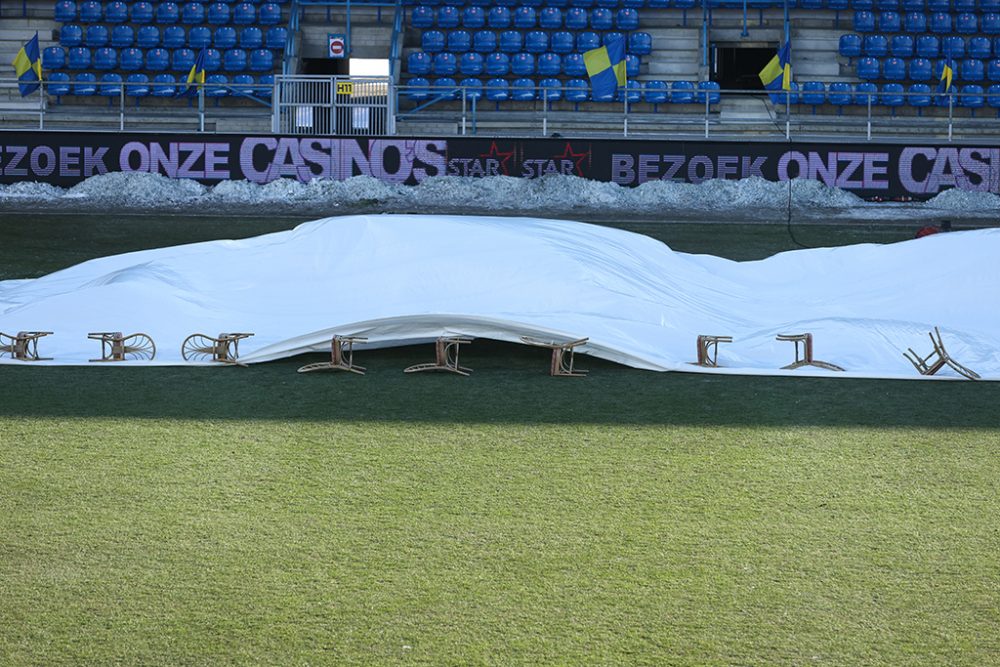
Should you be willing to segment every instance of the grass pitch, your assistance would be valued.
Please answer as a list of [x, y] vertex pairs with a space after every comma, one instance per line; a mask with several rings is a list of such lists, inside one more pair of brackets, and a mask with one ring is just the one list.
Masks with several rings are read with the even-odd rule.
[[[1000, 662], [1000, 386], [994, 383], [736, 377], [649, 373], [581, 357], [592, 376], [582, 380], [549, 378], [543, 350], [479, 341], [462, 351], [472, 377], [405, 376], [399, 371], [431, 353], [420, 347], [357, 353], [367, 377], [294, 373], [307, 358], [243, 368], [0, 368], [5, 391], [0, 406], [0, 664], [669, 664], [988, 665]], [[677, 248], [751, 258], [789, 243], [784, 229], [764, 226], [745, 229], [683, 225], [659, 230]], [[132, 249], [77, 220], [79, 239], [31, 258], [24, 244], [0, 247], [4, 278], [32, 276], [93, 256]], [[149, 246], [239, 233], [231, 221], [210, 229], [187, 220], [152, 220]], [[796, 232], [801, 241], [891, 240], [907, 230], [818, 227]], [[239, 223], [248, 236], [282, 222]], [[3, 221], [9, 233], [31, 223]]]

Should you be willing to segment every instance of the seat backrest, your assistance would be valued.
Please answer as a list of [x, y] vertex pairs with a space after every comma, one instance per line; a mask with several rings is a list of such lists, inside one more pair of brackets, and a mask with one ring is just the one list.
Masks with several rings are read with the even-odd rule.
[[508, 30], [500, 33], [499, 38], [499, 49], [506, 53], [516, 53], [521, 51], [523, 43], [522, 33], [512, 30]]
[[423, 32], [421, 36], [421, 47], [423, 51], [430, 53], [435, 53], [443, 50], [445, 46], [445, 37], [444, 33], [438, 30], [429, 30]]
[[[124, 47], [132, 46], [136, 39], [136, 34], [134, 29], [128, 25], [116, 25], [113, 29], [111, 35], [111, 45], [119, 48]], [[139, 28], [141, 34], [145, 29], [148, 43], [144, 45], [139, 45], [146, 48], [159, 45], [159, 29], [154, 26], [145, 25]], [[153, 30], [150, 32], [146, 29]]]
[[421, 51], [409, 53], [407, 60], [407, 72], [412, 75], [423, 76], [430, 73], [432, 58], [429, 54]]
[[548, 6], [542, 9], [539, 13], [539, 26], [548, 30], [559, 30], [562, 26], [562, 10], [557, 7]]
[[455, 30], [448, 33], [447, 40], [447, 47], [449, 51], [456, 53], [463, 53], [470, 50], [472, 38], [470, 32], [463, 30]]
[[237, 25], [249, 25], [254, 23], [257, 19], [255, 6], [251, 3], [247, 2], [241, 2], [235, 8], [233, 14], [233, 22]]
[[254, 71], [269, 71], [273, 69], [274, 65], [272, 51], [265, 49], [256, 49], [250, 52], [250, 69]]
[[552, 53], [544, 53], [538, 56], [536, 67], [538, 74], [542, 76], [550, 77], [559, 75], [561, 71], [561, 58], [558, 54]]
[[170, 61], [170, 52], [165, 49], [159, 48], [153, 48], [146, 52], [146, 69], [155, 72], [168, 70]]
[[221, 26], [215, 29], [213, 37], [213, 44], [216, 49], [229, 49], [235, 47], [237, 40], [237, 34], [235, 28], [231, 26]]
[[83, 31], [82, 26], [74, 24], [65, 24], [60, 29], [59, 41], [62, 46], [67, 47], [80, 46], [83, 41]]
[[95, 0], [88, 0], [80, 4], [79, 9], [79, 21], [86, 23], [92, 23], [101, 21], [103, 16], [102, 8], [100, 2], [96, 2]]
[[205, 12], [204, 5], [198, 2], [186, 2], [181, 9], [181, 22], [187, 24], [199, 24], [204, 22], [205, 18]]
[[462, 74], [469, 76], [476, 76], [482, 74], [484, 67], [484, 59], [481, 54], [473, 52], [468, 52], [461, 55], [459, 62], [459, 68]]
[[510, 59], [508, 55], [504, 53], [495, 52], [488, 54], [485, 58], [485, 74], [492, 76], [504, 76], [510, 72]]
[[548, 50], [549, 34], [544, 31], [534, 30], [529, 32], [525, 35], [524, 44], [525, 51], [536, 54], [544, 52]]
[[577, 77], [586, 76], [587, 73], [584, 59], [582, 53], [570, 53], [563, 57], [562, 65], [564, 75], [572, 77]]
[[504, 79], [494, 78], [486, 81], [485, 91], [485, 95], [488, 100], [497, 101], [502, 101], [509, 98], [509, 87], [508, 82]]
[[161, 2], [156, 6], [155, 17], [157, 23], [166, 24], [173, 24], [179, 21], [180, 10], [177, 4], [173, 2]]
[[133, 3], [131, 6], [130, 17], [132, 23], [137, 24], [146, 24], [153, 21], [154, 13], [154, 9], [152, 3], [143, 1]]
[[514, 27], [522, 29], [531, 29], [536, 27], [537, 21], [537, 16], [534, 8], [529, 6], [518, 6], [513, 13], [513, 23]]
[[449, 52], [440, 52], [435, 55], [432, 61], [432, 73], [438, 76], [448, 76], [457, 72], [457, 59], [455, 55]]
[[66, 64], [66, 54], [63, 48], [56, 46], [45, 48], [42, 53], [42, 69], [47, 70], [62, 69]]
[[482, 7], [476, 6], [469, 6], [464, 8], [462, 15], [462, 26], [468, 29], [478, 29], [484, 27], [486, 20], [486, 12]]
[[61, 0], [56, 3], [54, 9], [54, 17], [56, 21], [65, 23], [75, 21], [77, 16], [76, 4], [71, 0]]
[[512, 20], [512, 15], [509, 8], [501, 6], [495, 6], [490, 9], [487, 19], [488, 25], [493, 28], [506, 28], [510, 27]]
[[196, 56], [193, 50], [186, 48], [181, 48], [173, 51], [172, 58], [172, 69], [177, 72], [188, 73], [194, 64]]
[[261, 24], [268, 25], [273, 25], [281, 22], [282, 18], [282, 11], [280, 5], [270, 2], [260, 6], [258, 14], [258, 20]]
[[436, 22], [438, 27], [446, 29], [454, 28], [458, 26], [460, 19], [460, 11], [454, 6], [447, 5], [438, 8]]
[[87, 27], [85, 41], [87, 46], [92, 48], [104, 46], [109, 42], [109, 31], [107, 27], [103, 25], [92, 25]]
[[511, 58], [511, 72], [516, 76], [524, 76], [533, 74], [535, 69], [535, 60], [533, 55], [528, 53], [523, 52], [514, 54]]
[[108, 47], [102, 47], [94, 50], [94, 57], [93, 66], [95, 69], [108, 70], [116, 68], [118, 64], [118, 50]]
[[127, 21], [129, 16], [128, 5], [120, 0], [115, 0], [106, 5], [105, 9], [104, 20], [109, 23], [122, 23]]
[[287, 28], [280, 26], [274, 26], [269, 28], [268, 29], [266, 35], [266, 46], [270, 49], [285, 49], [287, 42]]
[[228, 23], [230, 19], [230, 9], [228, 5], [222, 2], [216, 2], [208, 6], [207, 19], [208, 23], [215, 25], [224, 25]]
[[930, 59], [918, 57], [909, 61], [909, 78], [914, 81], [925, 81], [931, 78], [933, 66]]
[[83, 47], [74, 47], [69, 49], [68, 54], [68, 67], [71, 69], [89, 69], [91, 61], [91, 54], [90, 49]]
[[212, 37], [212, 32], [210, 28], [206, 26], [196, 26], [189, 29], [188, 34], [188, 46], [194, 49], [200, 49], [210, 46]]
[[179, 48], [185, 46], [187, 38], [185, 30], [183, 26], [175, 25], [171, 25], [163, 28], [162, 39], [162, 45], [167, 48]]
[[595, 49], [601, 46], [601, 39], [597, 32], [589, 31], [584, 31], [577, 34], [577, 51], [583, 53], [589, 50]]

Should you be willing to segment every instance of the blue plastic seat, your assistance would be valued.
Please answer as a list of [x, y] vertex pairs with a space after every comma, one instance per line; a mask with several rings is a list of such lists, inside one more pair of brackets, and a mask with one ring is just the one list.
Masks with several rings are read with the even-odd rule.
[[262, 25], [275, 25], [282, 22], [282, 11], [280, 5], [274, 2], [270, 2], [261, 5], [258, 14], [258, 22]]
[[423, 77], [416, 77], [409, 80], [406, 84], [405, 94], [412, 100], [417, 102], [421, 102], [430, 98], [429, 81]]
[[[481, 75], [484, 70], [484, 59], [481, 53], [469, 52], [463, 54], [459, 61], [459, 70], [461, 74], [467, 77], [472, 77]], [[414, 73], [411, 68], [411, 73]]]
[[[130, 25], [117, 25], [112, 29], [110, 43], [112, 47], [121, 48], [132, 46], [136, 40], [136, 32]], [[153, 43], [145, 45], [146, 48], [159, 45], [159, 29], [154, 26], [147, 25], [140, 27], [139, 31], [141, 34], [144, 30], [151, 29], [152, 33], [147, 32], [147, 37], [151, 36], [156, 38]]]
[[496, 51], [497, 45], [497, 40], [496, 33], [486, 30], [476, 32], [473, 36], [473, 50], [479, 53], [490, 53]]
[[875, 28], [875, 16], [871, 11], [863, 10], [859, 10], [854, 12], [853, 27], [854, 31], [860, 33], [867, 33], [874, 32]]
[[486, 81], [485, 92], [485, 96], [487, 100], [498, 102], [508, 100], [510, 95], [508, 82], [504, 79], [494, 78]]
[[959, 64], [958, 78], [965, 82], [978, 82], [985, 80], [985, 67], [983, 61], [976, 59], [964, 59]]
[[900, 5], [899, 0], [875, 0], [875, 9], [882, 11], [898, 11]]
[[849, 4], [848, 0], [827, 0], [826, 5], [827, 9], [836, 11], [838, 12], [846, 10], [849, 8]]
[[564, 56], [562, 64], [564, 74], [569, 77], [582, 77], [587, 76], [586, 67], [582, 53], [571, 53]]
[[518, 78], [513, 81], [511, 88], [511, 98], [515, 101], [532, 101], [536, 99], [535, 83], [533, 79], [527, 78]]
[[905, 104], [904, 87], [901, 83], [888, 83], [883, 86], [880, 101], [882, 105], [889, 107], [894, 111]]
[[91, 64], [91, 50], [85, 47], [74, 47], [69, 49], [67, 54], [68, 60], [68, 69], [80, 70], [89, 69]]
[[905, 61], [899, 58], [893, 57], [889, 57], [883, 63], [883, 70], [882, 74], [884, 79], [891, 81], [901, 81], [907, 78]]
[[[697, 91], [695, 101], [703, 106], [706, 102], [706, 94], [707, 96], [709, 105], [716, 105], [721, 101], [720, 84], [715, 81], [700, 81], [697, 85]], [[632, 83], [631, 79], [628, 83]]]
[[944, 12], [936, 12], [931, 14], [929, 25], [931, 33], [946, 34], [952, 32], [952, 19], [951, 14]]
[[410, 23], [413, 27], [422, 29], [433, 28], [435, 20], [435, 13], [433, 8], [427, 5], [418, 5], [411, 8], [410, 19]]
[[972, 34], [977, 33], [979, 29], [978, 22], [978, 18], [976, 14], [969, 12], [959, 13], [955, 19], [955, 31], [964, 34]]
[[564, 99], [577, 105], [588, 100], [590, 88], [589, 82], [583, 79], [575, 78], [567, 81], [565, 86]]
[[529, 53], [538, 54], [546, 52], [548, 49], [549, 36], [547, 32], [536, 30], [528, 32], [525, 36], [524, 41], [524, 50]]
[[615, 25], [618, 30], [627, 31], [637, 30], [639, 26], [639, 15], [636, 9], [624, 7], [618, 10], [615, 19]]
[[102, 47], [97, 49], [93, 53], [93, 68], [99, 70], [112, 70], [117, 68], [118, 64], [118, 50], [108, 47]]
[[104, 11], [104, 21], [108, 23], [115, 24], [126, 23], [129, 19], [129, 10], [128, 5], [120, 0], [116, 0], [107, 4]]
[[79, 9], [79, 20], [84, 23], [94, 23], [102, 21], [102, 8], [100, 3], [93, 0], [89, 0], [80, 4]]
[[824, 104], [826, 100], [826, 88], [823, 82], [814, 81], [804, 82], [802, 87], [801, 100], [803, 104], [811, 105], [815, 113], [815, 107]]
[[236, 25], [252, 25], [257, 21], [256, 9], [252, 3], [248, 2], [241, 2], [234, 7], [232, 22]]
[[96, 76], [92, 73], [86, 72], [82, 72], [75, 75], [72, 90], [72, 94], [78, 96], [93, 96], [96, 92]]
[[127, 71], [137, 71], [143, 69], [143, 60], [144, 54], [141, 49], [131, 47], [120, 50], [120, 69]]
[[511, 73], [516, 76], [522, 77], [534, 74], [535, 68], [535, 57], [531, 54], [522, 52], [515, 54], [511, 57]]
[[54, 17], [55, 21], [63, 23], [70, 23], [76, 20], [77, 14], [76, 4], [71, 0], [61, 0], [56, 3], [54, 9]]
[[576, 43], [576, 50], [581, 53], [601, 47], [601, 39], [597, 32], [589, 31], [584, 31], [577, 34]]
[[207, 23], [214, 25], [227, 25], [230, 21], [230, 6], [222, 2], [216, 2], [208, 6], [207, 17]]
[[888, 40], [886, 36], [881, 34], [870, 34], [863, 37], [863, 51], [866, 56], [878, 57], [882, 57], [888, 54]]
[[220, 74], [211, 74], [206, 77], [205, 97], [210, 98], [219, 98], [224, 97], [229, 94], [228, 85], [229, 82], [227, 76]]
[[484, 70], [486, 75], [493, 77], [499, 77], [506, 76], [510, 71], [510, 58], [506, 53], [495, 52], [487, 55], [484, 62]]
[[979, 0], [979, 11], [986, 13], [991, 13], [1000, 12], [1000, 0]]
[[42, 69], [49, 71], [63, 69], [66, 65], [66, 53], [63, 48], [56, 46], [45, 48], [42, 53]]
[[431, 70], [431, 66], [433, 58], [428, 54], [421, 51], [409, 53], [407, 60], [407, 71], [410, 75], [419, 76], [425, 76], [430, 74]]
[[657, 80], [647, 80], [644, 86], [644, 102], [655, 105], [665, 103], [669, 100], [668, 86], [665, 81]]
[[269, 99], [273, 96], [274, 76], [273, 74], [266, 74], [258, 77], [258, 84], [255, 90], [258, 97]]
[[984, 105], [984, 100], [983, 96], [984, 92], [982, 86], [977, 84], [969, 84], [962, 86], [958, 100], [958, 106], [975, 109], [980, 108]]
[[629, 53], [637, 55], [649, 55], [652, 51], [652, 37], [650, 33], [644, 32], [632, 32], [628, 38], [628, 45], [627, 49]]
[[194, 25], [203, 23], [205, 20], [205, 12], [204, 5], [198, 2], [186, 2], [181, 9], [181, 22], [185, 24]]
[[931, 12], [946, 12], [950, 11], [951, 0], [927, 0], [926, 5], [926, 9]]
[[459, 95], [458, 85], [453, 77], [440, 77], [432, 81], [431, 87], [433, 96], [443, 100], [457, 99]]
[[909, 87], [908, 92], [910, 93], [907, 99], [909, 106], [920, 109], [931, 105], [930, 85], [923, 83], [915, 83]]
[[148, 96], [150, 91], [149, 78], [146, 74], [140, 73], [133, 73], [126, 77], [126, 84], [125, 92], [126, 96], [136, 98], [144, 97]]
[[170, 65], [170, 51], [160, 48], [154, 48], [146, 52], [145, 61], [145, 69], [152, 72], [159, 72], [168, 70]]
[[[842, 107], [853, 103], [853, 98], [851, 84], [844, 82], [832, 82], [829, 87], [828, 98], [829, 103], [837, 107]], [[838, 108], [838, 113], [842, 113], [842, 109]]]
[[62, 96], [69, 95], [71, 91], [71, 87], [69, 83], [70, 79], [69, 74], [62, 72], [53, 72], [48, 75], [49, 83], [47, 89], [49, 94], [57, 97], [57, 103]]
[[989, 81], [1000, 82], [1000, 58], [996, 59], [992, 59], [987, 62], [987, 77]]
[[174, 75], [163, 73], [154, 76], [150, 85], [150, 95], [154, 97], [169, 98], [174, 97], [176, 90]]
[[521, 33], [517, 31], [509, 30], [500, 33], [499, 38], [499, 50], [509, 54], [516, 53], [522, 51], [523, 42]]
[[562, 87], [562, 83], [559, 79], [553, 78], [543, 78], [539, 83], [538, 99], [550, 103], [558, 101], [562, 98], [563, 94]]
[[458, 61], [456, 55], [449, 52], [439, 52], [433, 57], [431, 69], [432, 74], [438, 77], [452, 76], [458, 72]]
[[438, 30], [429, 30], [423, 32], [421, 36], [421, 46], [422, 50], [428, 53], [435, 53], [443, 51], [445, 47], [446, 41], [444, 33]]
[[210, 28], [206, 26], [196, 26], [189, 29], [187, 38], [189, 47], [197, 50], [210, 47], [212, 39], [212, 32]]
[[80, 25], [72, 24], [65, 24], [60, 29], [59, 44], [65, 47], [81, 46], [83, 43], [83, 30]]
[[487, 21], [488, 26], [495, 29], [504, 29], [510, 27], [512, 20], [511, 10], [508, 7], [498, 6], [491, 8], [488, 14]]
[[185, 47], [187, 39], [184, 27], [177, 25], [172, 25], [163, 29], [162, 38], [162, 46], [170, 49]]
[[862, 38], [859, 34], [849, 33], [840, 36], [838, 44], [838, 51], [841, 56], [852, 58], [860, 56], [862, 52]]
[[[615, 101], [619, 102], [623, 102], [628, 99], [629, 104], [636, 104], [642, 102], [642, 96], [643, 86], [642, 82], [627, 79], [625, 88], [619, 88], [616, 92], [615, 97]], [[703, 98], [705, 94], [701, 92], [697, 94]], [[704, 105], [704, 98], [699, 102]]]
[[245, 50], [237, 48], [232, 48], [225, 51], [223, 55], [223, 69], [228, 72], [241, 72], [247, 69], [248, 60], [248, 56]]
[[122, 85], [123, 80], [120, 74], [112, 72], [101, 74], [100, 83], [98, 87], [98, 95], [106, 97], [120, 97], [122, 93]]
[[878, 103], [878, 88], [876, 84], [869, 82], [863, 82], [855, 85], [854, 90], [854, 94], [852, 100], [854, 105], [867, 107], [870, 104], [875, 107]]
[[911, 35], [899, 34], [892, 37], [890, 43], [890, 54], [896, 57], [905, 58], [912, 58], [914, 51], [914, 40]]
[[627, 78], [634, 78], [639, 76], [641, 62], [638, 56], [631, 54], [626, 54], [625, 58], [626, 68], [626, 74]]
[[462, 26], [467, 29], [480, 29], [484, 27], [486, 23], [486, 12], [482, 7], [474, 6], [464, 7], [462, 14]]
[[223, 50], [234, 48], [237, 42], [237, 34], [235, 28], [231, 26], [221, 26], [215, 29], [213, 37], [213, 46], [218, 49]]
[[536, 70], [538, 75], [544, 77], [556, 77], [560, 75], [562, 67], [562, 59], [558, 54], [552, 53], [544, 53], [538, 56], [536, 64]]
[[467, 101], [478, 100], [483, 97], [483, 84], [480, 78], [463, 78], [459, 83], [459, 100], [464, 96]]
[[130, 14], [130, 19], [133, 24], [142, 25], [147, 24], [152, 22], [154, 17], [154, 6], [149, 2], [143, 1], [131, 3]]
[[920, 82], [930, 80], [933, 72], [933, 64], [929, 59], [917, 57], [909, 61], [909, 80]]
[[545, 7], [539, 12], [538, 19], [539, 27], [551, 31], [562, 29], [562, 11], [557, 7]]
[[251, 71], [258, 72], [270, 71], [274, 69], [274, 61], [272, 51], [265, 49], [255, 49], [250, 52], [249, 57], [249, 67]]
[[689, 81], [675, 81], [671, 83], [670, 103], [675, 104], [690, 104], [694, 102], [694, 94], [695, 84]]
[[926, 15], [920, 12], [907, 12], [904, 16], [903, 30], [909, 33], [918, 34], [926, 33], [927, 25]]
[[590, 26], [592, 30], [599, 31], [605, 31], [613, 29], [614, 26], [613, 15], [610, 9], [598, 7], [591, 10], [590, 15]]
[[1000, 34], [1000, 13], [987, 13], [982, 15], [981, 24], [981, 30], [983, 33], [993, 35]]
[[568, 30], [578, 31], [587, 29], [589, 17], [586, 10], [580, 7], [572, 7], [566, 10], [565, 21], [565, 25]]
[[236, 74], [233, 78], [231, 84], [231, 95], [236, 96], [252, 96], [255, 92], [255, 79], [251, 74]]
[[107, 45], [109, 41], [109, 31], [107, 27], [103, 25], [91, 25], [86, 28], [85, 45], [91, 48], [103, 47]]
[[[256, 26], [243, 27], [239, 34], [239, 47], [249, 50], [260, 48], [264, 45], [262, 31]], [[285, 48], [283, 45], [277, 48]]]
[[155, 17], [156, 22], [162, 24], [173, 24], [179, 22], [180, 10], [177, 4], [173, 2], [162, 2], [156, 6]]
[[534, 8], [529, 6], [520, 6], [515, 9], [513, 13], [513, 27], [520, 29], [534, 29], [537, 24], [537, 15]]
[[172, 58], [172, 64], [171, 69], [176, 72], [180, 72], [185, 74], [189, 73], [194, 64], [196, 58], [196, 54], [193, 50], [186, 48], [181, 48], [173, 51]]
[[204, 68], [206, 72], [219, 72], [222, 68], [222, 55], [219, 50], [212, 48], [205, 48]]
[[461, 14], [459, 10], [454, 6], [446, 5], [437, 9], [437, 27], [441, 29], [450, 29], [457, 28], [460, 22]]
[[923, 12], [926, 8], [925, 0], [902, 0], [901, 7], [904, 12]]
[[993, 55], [996, 57], [1000, 57], [1000, 37], [992, 39], [993, 45]]
[[447, 38], [447, 49], [452, 52], [458, 54], [468, 52], [471, 48], [472, 37], [469, 32], [464, 30], [456, 30], [448, 33]]
[[977, 8], [977, 0], [952, 0], [952, 8], [954, 12], [975, 12]]
[[941, 44], [941, 52], [942, 56], [954, 58], [962, 58], [965, 53], [965, 43], [964, 38], [957, 36], [947, 36], [942, 39]]
[[885, 33], [894, 33], [902, 30], [901, 16], [898, 12], [892, 11], [882, 11], [878, 16], [878, 31]]
[[937, 58], [940, 54], [940, 40], [937, 36], [931, 35], [919, 35], [916, 39], [915, 48], [915, 52], [917, 56], [925, 58]]
[[[987, 105], [998, 110], [998, 115], [1000, 115], [1000, 84], [993, 84], [988, 87], [986, 101]], [[58, 93], [53, 90], [53, 88], [50, 84], [50, 93], [58, 95]]]
[[825, 4], [825, 0], [800, 0], [799, 5], [802, 9], [806, 9], [813, 10], [820, 9], [824, 8]]
[[881, 74], [880, 70], [881, 66], [880, 61], [876, 58], [867, 56], [859, 59], [857, 63], [857, 78], [864, 80], [875, 80], [880, 78]]
[[288, 38], [288, 28], [281, 26], [271, 26], [266, 32], [266, 48], [270, 49], [285, 50]]
[[564, 54], [571, 53], [575, 46], [575, 38], [573, 34], [567, 31], [558, 31], [551, 34], [550, 43], [550, 50], [555, 53], [560, 54]]

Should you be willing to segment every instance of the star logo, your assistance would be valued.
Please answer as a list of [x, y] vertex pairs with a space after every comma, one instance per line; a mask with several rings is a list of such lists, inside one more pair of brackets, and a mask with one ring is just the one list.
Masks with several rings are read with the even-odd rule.
[[515, 150], [507, 151], [509, 152], [499, 151], [496, 141], [492, 141], [488, 153], [481, 154], [477, 157], [488, 159], [495, 159], [499, 164], [500, 169], [503, 175], [509, 175], [510, 173], [508, 162], [515, 154]]
[[574, 163], [574, 173], [579, 176], [583, 177], [582, 166], [584, 160], [590, 161], [590, 149], [580, 153], [575, 153], [572, 148], [571, 143], [567, 141], [562, 154], [553, 156], [553, 160], [572, 160]]

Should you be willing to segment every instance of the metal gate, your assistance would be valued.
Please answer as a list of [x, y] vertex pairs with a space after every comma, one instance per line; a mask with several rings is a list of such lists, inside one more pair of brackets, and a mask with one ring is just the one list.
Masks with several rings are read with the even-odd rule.
[[279, 134], [383, 136], [395, 134], [395, 118], [390, 77], [279, 75], [275, 77], [272, 131]]

